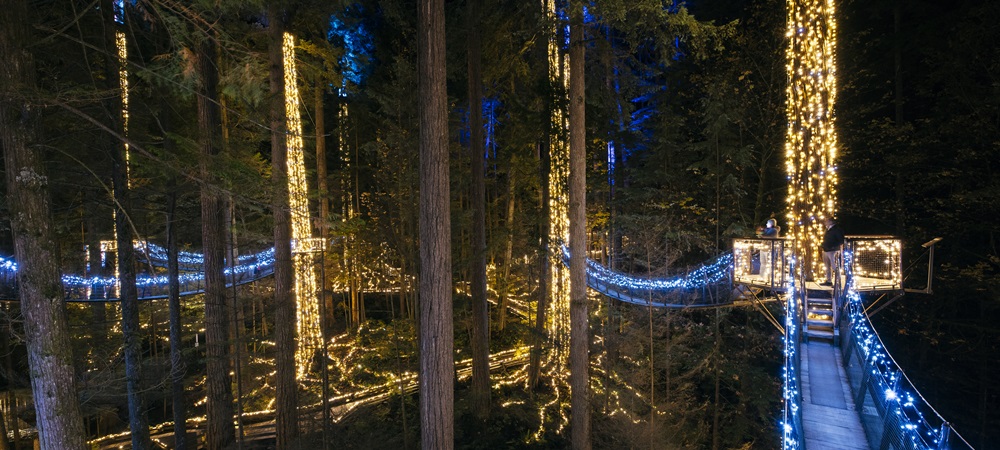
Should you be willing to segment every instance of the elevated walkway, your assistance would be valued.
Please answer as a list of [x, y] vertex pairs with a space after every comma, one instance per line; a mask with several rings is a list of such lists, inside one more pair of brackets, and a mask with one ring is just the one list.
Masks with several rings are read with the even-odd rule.
[[868, 276], [854, 277], [854, 271], [864, 267], [855, 257], [855, 249], [850, 246], [844, 252], [845, 277], [835, 281], [833, 287], [824, 287], [791, 279], [784, 290], [786, 307], [784, 384], [783, 449], [819, 449], [936, 450], [940, 449], [969, 450], [973, 448], [920, 395], [888, 353], [868, 319], [861, 294], [879, 292], [885, 283], [869, 284], [873, 271], [861, 271]]
[[856, 410], [843, 365], [840, 349], [831, 342], [820, 340], [813, 340], [801, 346], [802, 407], [802, 420], [805, 448], [812, 450], [869, 450], [864, 430]]

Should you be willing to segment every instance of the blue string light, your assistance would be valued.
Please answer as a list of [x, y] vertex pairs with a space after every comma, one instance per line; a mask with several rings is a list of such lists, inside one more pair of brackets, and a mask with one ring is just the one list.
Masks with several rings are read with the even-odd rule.
[[[919, 394], [886, 349], [867, 316], [861, 297], [857, 290], [854, 277], [850, 270], [853, 266], [853, 253], [845, 250], [844, 256], [848, 279], [844, 295], [850, 323], [851, 342], [858, 350], [868, 373], [866, 378], [875, 388], [859, 387], [872, 394], [874, 403], [885, 406], [875, 410], [884, 411], [885, 417], [895, 416], [898, 426], [897, 432], [901, 439], [912, 444], [909, 448], [930, 449], [946, 448], [949, 438], [953, 436], [965, 442], [957, 433]], [[795, 279], [791, 278], [789, 286], [789, 299], [786, 308], [785, 364], [783, 370], [784, 385], [783, 396], [785, 406], [781, 426], [782, 431], [783, 449], [797, 449], [802, 447], [801, 412], [801, 397], [798, 383], [799, 373], [798, 338], [799, 327], [795, 289]], [[932, 411], [941, 426], [932, 425], [922, 411]], [[846, 353], [854, 349], [844, 349]], [[891, 432], [888, 428], [882, 432]]]
[[[224, 275], [229, 277], [247, 274], [265, 276], [272, 272], [274, 261], [274, 248], [269, 249], [256, 253], [238, 257], [238, 266], [224, 268]], [[96, 276], [88, 277], [75, 274], [64, 274], [61, 278], [63, 284], [68, 290], [92, 288], [110, 288], [118, 284], [117, 278]], [[188, 268], [198, 271], [180, 274], [178, 278], [181, 284], [197, 284], [204, 279], [203, 267], [204, 257], [200, 254], [180, 251], [178, 259]], [[166, 264], [166, 250], [154, 244], [137, 243], [136, 248], [140, 250], [139, 255], [145, 255], [150, 263], [156, 267], [163, 268]], [[163, 275], [140, 274], [136, 279], [136, 286], [140, 288], [160, 288], [167, 287], [169, 283], [169, 276]], [[0, 272], [4, 279], [12, 279], [18, 268], [17, 263], [12, 259], [0, 256]], [[254, 275], [251, 279], [258, 278]]]
[[[783, 381], [783, 414], [781, 423], [782, 437], [782, 449], [791, 450], [802, 448], [803, 433], [801, 415], [801, 393], [799, 383], [799, 368], [800, 364], [799, 345], [799, 329], [798, 297], [795, 277], [789, 277], [785, 312], [784, 365], [782, 373]], [[791, 257], [790, 262], [791, 273], [795, 273], [795, 258]]]
[[[613, 271], [591, 259], [586, 260], [588, 278], [596, 280], [605, 285], [617, 287], [622, 290], [640, 290], [661, 293], [682, 289], [699, 289], [712, 284], [718, 283], [726, 279], [732, 270], [732, 253], [726, 253], [707, 264], [685, 274], [667, 278], [640, 278]], [[563, 258], [568, 263], [570, 254], [567, 246], [562, 246]]]

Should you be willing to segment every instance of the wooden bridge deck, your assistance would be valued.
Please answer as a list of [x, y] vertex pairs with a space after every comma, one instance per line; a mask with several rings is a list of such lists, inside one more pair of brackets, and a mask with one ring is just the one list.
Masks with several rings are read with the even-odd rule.
[[801, 346], [802, 407], [803, 427], [805, 439], [805, 448], [809, 450], [869, 450], [869, 446], [851, 395], [839, 348], [826, 341], [813, 339]]

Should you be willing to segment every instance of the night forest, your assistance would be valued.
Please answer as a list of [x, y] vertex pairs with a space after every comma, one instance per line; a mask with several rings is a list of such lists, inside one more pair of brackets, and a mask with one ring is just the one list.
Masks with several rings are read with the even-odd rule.
[[[580, 447], [581, 433], [594, 448], [769, 449], [780, 447], [782, 334], [767, 318], [783, 314], [780, 306], [665, 309], [622, 303], [593, 292], [574, 298], [562, 256], [551, 184], [571, 171], [558, 146], [580, 142], [584, 190], [570, 191], [570, 236], [576, 223], [571, 192], [586, 192], [579, 252], [617, 271], [647, 278], [684, 273], [732, 250], [732, 239], [750, 236], [771, 217], [786, 229], [786, 4], [794, 0], [605, 0], [540, 2], [464, 0], [444, 4], [439, 48], [420, 21], [424, 1], [4, 0], [0, 21], [0, 144], [4, 157], [0, 228], [0, 263], [12, 260], [21, 238], [50, 242], [18, 261], [21, 296], [37, 294], [49, 307], [51, 327], [10, 288], [13, 273], [3, 265], [0, 312], [0, 450], [30, 448], [43, 417], [31, 394], [60, 370], [29, 370], [29, 358], [63, 363], [69, 384], [53, 385], [51, 397], [72, 397], [71, 408], [56, 411], [72, 448], [143, 448], [414, 449], [440, 439], [461, 449]], [[1000, 325], [1000, 162], [1000, 3], [987, 1], [843, 0], [837, 2], [838, 221], [848, 233], [902, 238], [905, 288], [925, 288], [928, 252], [921, 244], [937, 237], [932, 294], [910, 294], [882, 305], [870, 319], [894, 358], [927, 401], [975, 448], [992, 449], [1000, 439]], [[118, 277], [112, 301], [65, 301], [64, 286], [46, 284], [31, 294], [20, 272]], [[185, 293], [183, 284], [152, 296], [142, 279], [182, 277], [195, 253], [206, 274], [197, 294]], [[272, 247], [273, 274], [252, 267], [247, 283], [227, 285], [223, 270]], [[447, 382], [421, 393], [424, 357], [440, 350]], [[8, 170], [21, 154], [32, 154], [42, 176], [28, 195], [15, 186], [30, 175]], [[586, 301], [585, 342], [570, 339], [569, 323], [579, 297]], [[69, 342], [33, 356], [25, 342], [32, 332]], [[428, 428], [424, 402], [447, 403], [454, 417]], [[163, 266], [131, 249], [133, 240], [164, 249]], [[313, 274], [312, 299], [295, 306], [302, 270]], [[443, 165], [430, 172], [423, 150], [435, 138]], [[569, 304], [568, 317], [544, 313], [558, 300]], [[681, 295], [730, 295], [730, 285]], [[448, 320], [427, 320], [430, 298]], [[577, 399], [575, 385], [589, 385], [589, 398]], [[575, 66], [584, 84], [564, 83]], [[431, 267], [426, 252], [450, 264]], [[305, 172], [289, 169], [298, 157]], [[433, 188], [439, 203], [424, 201]]]

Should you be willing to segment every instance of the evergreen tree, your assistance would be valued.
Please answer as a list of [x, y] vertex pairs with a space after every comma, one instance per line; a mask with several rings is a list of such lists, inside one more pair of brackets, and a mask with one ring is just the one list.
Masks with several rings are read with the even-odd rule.
[[569, 128], [570, 136], [569, 215], [570, 280], [570, 378], [572, 421], [571, 419], [572, 442], [574, 450], [589, 450], [591, 446], [591, 423], [589, 354], [590, 340], [585, 258], [587, 253], [586, 230], [586, 151], [585, 92], [584, 73], [585, 61], [583, 19], [583, 3], [574, 0], [570, 5], [570, 47]]
[[0, 18], [0, 75], [0, 144], [3, 150], [7, 184], [7, 202], [11, 217], [11, 230], [14, 236], [15, 256], [20, 265], [17, 274], [21, 307], [24, 314], [29, 363], [40, 445], [47, 449], [81, 450], [85, 448], [83, 422], [77, 396], [69, 334], [64, 307], [58, 251], [52, 228], [49, 183], [37, 143], [40, 107], [35, 98], [38, 92], [35, 77], [34, 56], [26, 49], [30, 38], [27, 1], [6, 2]]
[[443, 0], [420, 0], [419, 5], [418, 71], [420, 98], [419, 113], [420, 121], [420, 280], [419, 315], [421, 441], [423, 449], [447, 450], [454, 447], [454, 384], [453, 380], [454, 362], [453, 353], [451, 235], [446, 76], [445, 19]]

